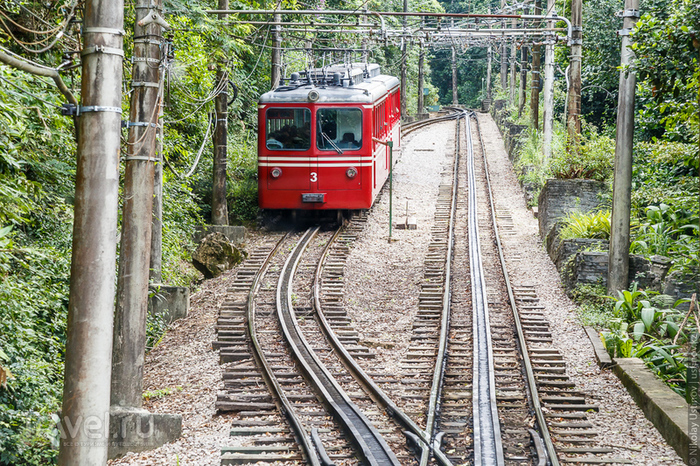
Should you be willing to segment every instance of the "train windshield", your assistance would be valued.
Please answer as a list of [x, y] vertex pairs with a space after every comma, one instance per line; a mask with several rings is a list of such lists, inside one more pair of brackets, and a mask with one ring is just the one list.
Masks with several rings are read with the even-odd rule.
[[322, 108], [317, 111], [316, 122], [317, 135], [316, 139], [317, 147], [322, 150], [334, 150], [339, 153], [343, 153], [343, 149], [350, 150], [356, 150], [362, 147], [362, 111], [358, 108]]
[[307, 150], [310, 148], [311, 114], [310, 110], [305, 108], [269, 108], [266, 113], [266, 145], [267, 149], [276, 150]]

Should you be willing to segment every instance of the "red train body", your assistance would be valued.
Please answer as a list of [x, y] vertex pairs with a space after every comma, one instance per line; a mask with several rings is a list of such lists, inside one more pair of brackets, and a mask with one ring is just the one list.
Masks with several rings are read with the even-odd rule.
[[393, 141], [395, 150], [400, 144], [400, 109], [399, 82], [397, 78], [380, 74], [378, 65], [357, 64], [331, 67], [293, 74], [288, 85], [281, 86], [261, 96], [258, 107], [258, 143], [259, 205], [262, 209], [322, 210], [345, 209], [353, 210], [370, 208], [376, 196], [389, 175], [389, 154], [387, 146], [373, 140]]

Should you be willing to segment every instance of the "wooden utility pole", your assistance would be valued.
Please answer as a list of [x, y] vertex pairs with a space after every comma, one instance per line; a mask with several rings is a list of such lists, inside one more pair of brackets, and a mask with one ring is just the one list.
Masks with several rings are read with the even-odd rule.
[[115, 283], [116, 241], [118, 203], [123, 51], [123, 1], [86, 0], [83, 22], [81, 101], [77, 121], [78, 130], [77, 163], [72, 251], [63, 396], [60, 425], [61, 435], [58, 462], [59, 466], [86, 466], [106, 464], [108, 455], [111, 357]]
[[140, 408], [142, 404], [142, 388], [146, 335], [146, 326], [153, 209], [155, 150], [159, 107], [162, 96], [160, 92], [160, 72], [162, 36], [162, 27], [168, 25], [162, 17], [162, 0], [137, 0], [134, 30], [134, 56], [132, 72], [132, 92], [124, 180], [124, 198], [122, 212], [122, 229], [117, 287], [117, 306], [115, 317], [111, 403], [114, 408]]
[[[530, 102], [531, 126], [534, 130], [539, 130], [539, 93], [541, 76], [540, 72], [541, 58], [541, 47], [538, 43], [532, 46], [532, 69]], [[536, 0], [535, 4], [534, 13], [536, 15], [541, 15], [541, 0]]]
[[490, 103], [492, 96], [492, 72], [493, 50], [493, 46], [489, 43], [487, 51], [487, 59], [486, 82], [486, 97]]
[[418, 85], [417, 108], [417, 114], [419, 118], [424, 112], [424, 72], [425, 50], [424, 41], [422, 38], [420, 41], [420, 46], [418, 66]]
[[634, 27], [639, 17], [639, 0], [626, 0], [623, 16], [623, 30], [618, 32], [622, 38], [621, 51], [621, 62], [623, 69], [620, 74], [616, 137], [613, 189], [613, 199], [608, 269], [608, 293], [614, 296], [614, 292], [627, 289], [629, 282], [629, 261], [632, 161], [636, 75], [633, 71], [629, 71], [623, 68], [634, 60], [634, 54], [630, 47], [631, 41], [629, 34]]
[[520, 79], [519, 97], [518, 112], [519, 117], [521, 116], [526, 102], [527, 82], [528, 56], [528, 49], [524, 44], [521, 48], [520, 73], [521, 78]]
[[[212, 225], [229, 225], [226, 194], [227, 188], [227, 126], [228, 104], [228, 74], [225, 68], [225, 64], [218, 64], [216, 80], [219, 91], [215, 99], [215, 128], [213, 138], [214, 153], [213, 164], [212, 213]], [[219, 0], [219, 10], [227, 10], [229, 4], [228, 0]], [[218, 19], [223, 20], [226, 15], [220, 14]]]
[[581, 79], [582, 45], [583, 40], [582, 29], [582, 4], [583, 0], [572, 0], [571, 9], [572, 36], [571, 47], [569, 91], [568, 92], [569, 99], [568, 104], [567, 129], [569, 143], [570, 147], [578, 147], [581, 129], [580, 115], [581, 109]]
[[[527, 81], [528, 59], [528, 47], [524, 44], [521, 45], [520, 68], [520, 83], [518, 105], [518, 116], [521, 117], [523, 112], [527, 97]], [[524, 14], [529, 14], [529, 7], [525, 7], [523, 11]]]

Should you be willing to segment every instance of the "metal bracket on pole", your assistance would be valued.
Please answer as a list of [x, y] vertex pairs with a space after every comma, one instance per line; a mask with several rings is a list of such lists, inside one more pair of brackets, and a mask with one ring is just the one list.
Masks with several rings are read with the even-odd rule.
[[165, 29], [169, 29], [170, 25], [167, 22], [159, 13], [156, 9], [152, 8], [147, 12], [144, 18], [140, 20], [137, 24], [142, 27], [144, 27], [150, 24], [154, 23], [160, 26]]
[[131, 64], [138, 62], [144, 62], [149, 63], [160, 64], [161, 60], [160, 59], [152, 58], [136, 57], [132, 57], [130, 61], [133, 63]]
[[581, 39], [573, 39], [570, 41], [570, 45], [581, 45], [583, 44], [583, 40]]
[[641, 15], [639, 10], [633, 9], [627, 9], [622, 13], [622, 17], [625, 18], [640, 18]]
[[123, 110], [119, 107], [105, 106], [78, 106], [76, 115], [79, 116], [84, 113], [97, 112], [112, 112], [121, 114]]
[[86, 48], [81, 51], [81, 57], [83, 57], [90, 54], [97, 53], [109, 54], [124, 57], [124, 53], [122, 49], [102, 46], [100, 45], [90, 47]]
[[109, 28], [101, 27], [87, 27], [82, 29], [82, 34], [94, 33], [98, 33], [113, 34], [121, 36], [125, 36], [125, 31], [122, 29]]
[[624, 28], [618, 31], [617, 30], [617, 34], [622, 37], [625, 36], [630, 36], [630, 34], [632, 30], [631, 28]]
[[138, 43], [142, 43], [147, 44], [156, 45], [160, 46], [162, 42], [163, 41], [155, 39], [137, 38], [139, 39], [134, 39], [134, 44]]
[[160, 87], [159, 83], [149, 82], [144, 82], [132, 81], [131, 86], [133, 88], [139, 87], [154, 88], [158, 88]]
[[154, 162], [160, 162], [160, 158], [154, 158], [146, 156], [127, 156], [123, 158], [126, 161], [137, 160], [141, 161]]
[[122, 127], [127, 129], [131, 127], [146, 127], [159, 128], [160, 126], [155, 123], [149, 122], [138, 122], [122, 121], [121, 125]]

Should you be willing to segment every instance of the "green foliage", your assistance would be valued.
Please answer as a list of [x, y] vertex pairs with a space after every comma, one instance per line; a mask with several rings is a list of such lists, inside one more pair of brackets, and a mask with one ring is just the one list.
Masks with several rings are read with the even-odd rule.
[[622, 319], [627, 322], [632, 322], [637, 320], [640, 318], [640, 314], [643, 308], [651, 306], [648, 300], [649, 297], [646, 291], [642, 290], [638, 290], [638, 286], [636, 282], [632, 285], [630, 292], [629, 290], [617, 291], [618, 297], [608, 297], [614, 301], [614, 312], [616, 317]]
[[667, 138], [685, 142], [698, 141], [699, 105], [697, 97], [700, 87], [700, 68], [698, 64], [700, 45], [700, 12], [694, 0], [672, 0], [670, 1], [654, 1], [645, 7], [645, 12], [638, 23], [632, 37], [634, 41], [632, 47], [636, 55], [634, 67], [638, 74], [640, 90], [638, 97], [642, 109], [638, 121], [641, 127], [641, 135], [648, 139], [663, 135]]
[[640, 224], [632, 240], [631, 251], [648, 256], [657, 254], [672, 257], [674, 261], [674, 268], [683, 269], [690, 272], [697, 271], [700, 233], [699, 235], [700, 225], [697, 211], [680, 208], [673, 208], [667, 204], [662, 203], [658, 206], [650, 206], [646, 208], [646, 218]]
[[577, 148], [559, 152], [551, 162], [551, 171], [554, 177], [560, 179], [591, 179], [601, 181], [606, 181], [612, 177], [612, 173], [615, 148], [615, 141], [611, 138], [598, 134], [592, 128], [588, 128], [588, 134], [584, 133], [581, 138], [581, 145]]
[[172, 394], [178, 392], [182, 391], [182, 386], [177, 386], [175, 387], [167, 387], [162, 389], [158, 389], [149, 391], [145, 391], [143, 394], [143, 400], [159, 399], [163, 398]]
[[229, 185], [228, 194], [229, 216], [232, 224], [237, 224], [253, 222], [257, 218], [259, 210], [258, 206], [257, 183], [257, 148], [255, 134], [249, 134], [247, 138], [238, 140], [230, 157], [234, 161], [233, 166], [229, 173]]
[[597, 0], [596, 2], [583, 2], [583, 27], [585, 36], [583, 44], [583, 56], [581, 64], [582, 86], [581, 94], [582, 106], [582, 113], [589, 122], [597, 126], [615, 125], [618, 99], [620, 52], [620, 41], [618, 37], [610, 32], [622, 29], [622, 19], [615, 14], [621, 7], [619, 1], [613, 0]]
[[609, 330], [600, 333], [610, 357], [641, 357], [653, 371], [673, 389], [684, 396], [686, 381], [686, 356], [680, 345], [676, 345], [671, 339], [679, 337], [681, 321], [686, 313], [678, 307], [690, 301], [685, 299], [678, 300], [670, 307], [656, 307], [662, 301], [649, 299], [649, 294], [639, 289], [635, 283], [629, 291], [618, 292], [618, 298], [611, 298], [614, 302], [614, 310], [616, 317], [610, 320], [607, 326]]
[[606, 291], [605, 287], [601, 285], [584, 285], [578, 284], [572, 291], [571, 296], [573, 301], [579, 306], [576, 310], [577, 316], [582, 325], [589, 326], [593, 326], [598, 328], [607, 327], [610, 320], [614, 318], [613, 305], [611, 301], [605, 297]]
[[632, 208], [644, 215], [644, 209], [650, 205], [656, 205], [660, 202], [672, 203], [675, 208], [689, 209], [697, 212], [698, 206], [697, 201], [699, 193], [698, 188], [698, 172], [695, 166], [698, 160], [696, 153], [696, 145], [663, 141], [659, 141], [652, 143], [639, 143], [635, 145], [632, 186]]
[[149, 313], [147, 317], [146, 328], [146, 352], [148, 353], [160, 343], [167, 330], [168, 324], [165, 318], [162, 314], [153, 314]]
[[13, 249], [0, 251], [0, 260], [5, 266], [0, 273], [0, 321], [0, 345], [7, 357], [4, 363], [13, 375], [7, 382], [6, 388], [0, 387], [0, 464], [46, 464], [52, 461], [56, 453], [51, 447], [54, 425], [50, 415], [59, 409], [60, 403], [66, 318], [68, 302], [68, 276], [70, 261], [66, 251], [58, 251], [48, 248], [40, 249], [14, 249], [5, 236], [4, 245]]
[[582, 238], [609, 239], [611, 230], [610, 219], [611, 215], [610, 211], [598, 211], [585, 213], [577, 212], [572, 212], [567, 215], [563, 221], [564, 225], [559, 235], [563, 239]]

